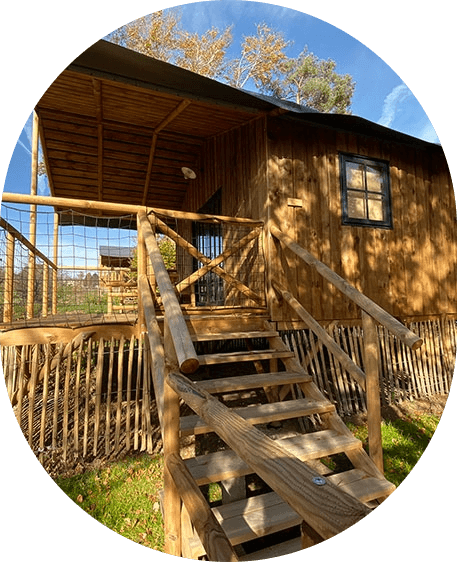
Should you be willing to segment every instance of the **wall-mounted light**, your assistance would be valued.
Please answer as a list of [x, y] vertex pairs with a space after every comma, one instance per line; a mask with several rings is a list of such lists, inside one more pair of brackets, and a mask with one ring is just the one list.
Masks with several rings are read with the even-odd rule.
[[182, 167], [181, 170], [183, 174], [186, 179], [196, 179], [196, 173], [191, 169], [186, 167]]

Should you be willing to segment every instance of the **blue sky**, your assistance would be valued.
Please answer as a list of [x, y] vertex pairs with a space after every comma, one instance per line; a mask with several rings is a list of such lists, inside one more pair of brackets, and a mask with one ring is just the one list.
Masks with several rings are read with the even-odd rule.
[[[183, 27], [189, 31], [202, 33], [213, 26], [222, 29], [229, 25], [233, 26], [233, 43], [228, 55], [236, 57], [243, 36], [255, 33], [255, 24], [264, 22], [278, 31], [282, 31], [291, 44], [286, 54], [296, 56], [306, 47], [321, 59], [331, 58], [337, 62], [337, 71], [344, 74], [349, 73], [357, 83], [351, 109], [354, 114], [394, 129], [431, 142], [439, 142], [433, 126], [416, 98], [399, 76], [379, 57], [355, 38], [329, 23], [300, 11], [278, 5], [247, 1], [230, 0], [189, 3], [181, 6]], [[29, 191], [29, 163], [31, 132], [31, 119], [29, 119], [19, 138], [5, 183], [5, 191]], [[42, 179], [39, 186], [40, 194], [47, 194], [46, 182]]]

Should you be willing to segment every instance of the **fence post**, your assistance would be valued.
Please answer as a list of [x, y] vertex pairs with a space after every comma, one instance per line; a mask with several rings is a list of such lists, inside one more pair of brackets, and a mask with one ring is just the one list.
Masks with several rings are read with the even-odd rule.
[[13, 310], [14, 288], [14, 262], [15, 240], [13, 234], [7, 231], [6, 235], [7, 239], [6, 256], [6, 262], [4, 282], [4, 291], [3, 322], [8, 323], [13, 322]]
[[373, 318], [368, 314], [362, 310], [363, 344], [363, 352], [366, 381], [367, 412], [368, 420], [368, 432], [369, 454], [376, 466], [382, 473], [384, 472], [381, 430], [381, 406], [379, 376], [380, 366], [380, 359], [376, 324]]

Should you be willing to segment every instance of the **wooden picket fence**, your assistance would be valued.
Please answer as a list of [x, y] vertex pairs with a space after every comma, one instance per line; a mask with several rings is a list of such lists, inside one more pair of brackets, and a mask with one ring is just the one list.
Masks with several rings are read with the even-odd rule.
[[[409, 328], [424, 340], [424, 345], [414, 352], [381, 326], [377, 327], [381, 357], [381, 371], [380, 376], [381, 398], [383, 406], [400, 403], [406, 400], [418, 399], [440, 394], [445, 395], [449, 393], [454, 370], [457, 346], [457, 324], [454, 319], [442, 318], [440, 319], [406, 323]], [[313, 376], [320, 389], [335, 405], [341, 417], [367, 412], [365, 394], [357, 383], [347, 374], [327, 351], [308, 330], [282, 331], [282, 337], [291, 350], [295, 352], [302, 364]], [[363, 368], [362, 340], [363, 336], [362, 326], [345, 326], [339, 323], [331, 323], [327, 329], [330, 334], [355, 363]]]

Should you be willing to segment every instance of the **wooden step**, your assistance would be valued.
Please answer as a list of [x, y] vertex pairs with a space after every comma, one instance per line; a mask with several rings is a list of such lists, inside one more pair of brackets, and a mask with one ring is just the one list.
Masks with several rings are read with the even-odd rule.
[[[343, 452], [362, 448], [362, 443], [354, 437], [339, 435], [336, 431], [330, 430], [316, 432], [276, 440], [284, 447], [303, 461], [308, 461]], [[199, 486], [213, 482], [218, 482], [225, 479], [247, 475], [252, 473], [250, 467], [231, 450], [225, 450], [185, 460], [186, 465]]]
[[[301, 524], [301, 517], [281, 499], [279, 495], [274, 492], [265, 494], [241, 500], [213, 508], [213, 512], [221, 525], [229, 540], [233, 546]], [[194, 539], [190, 539], [193, 557], [201, 556], [205, 553], [196, 533]]]
[[293, 352], [287, 351], [265, 350], [253, 350], [255, 351], [243, 352], [236, 352], [228, 353], [197, 355], [200, 365], [206, 365], [241, 362], [277, 359], [290, 358], [295, 356]]
[[[213, 512], [220, 523], [231, 543], [235, 545], [293, 527], [301, 523], [301, 518], [275, 491], [265, 494], [234, 502], [213, 508]], [[341, 488], [345, 491], [363, 502], [386, 496], [394, 490], [395, 486], [387, 481], [366, 476], [365, 472], [355, 469], [344, 473], [333, 475], [326, 478], [336, 484], [341, 483]], [[197, 535], [190, 542], [192, 550], [195, 557], [203, 555], [204, 551]], [[246, 555], [245, 560], [251, 559]]]
[[385, 479], [379, 479], [367, 476], [364, 471], [358, 469], [354, 469], [349, 471], [338, 474], [327, 476], [326, 478], [336, 485], [340, 487], [349, 494], [355, 497], [365, 503], [375, 499], [382, 498], [391, 494], [396, 489], [395, 485]]
[[237, 558], [240, 562], [244, 562], [261, 560], [283, 556], [297, 552], [302, 550], [302, 542], [301, 537], [297, 537], [297, 538], [282, 542], [248, 554], [243, 555]]
[[278, 333], [275, 331], [266, 331], [258, 330], [256, 331], [237, 331], [231, 332], [209, 333], [203, 333], [205, 334], [197, 333], [191, 335], [191, 339], [198, 342], [209, 341], [234, 340], [245, 339], [256, 339], [269, 338], [278, 336]]
[[265, 373], [254, 375], [236, 376], [224, 378], [199, 381], [198, 385], [210, 393], [217, 393], [251, 389], [273, 386], [279, 386], [288, 384], [310, 382], [313, 380], [311, 376], [305, 373], [289, 372], [281, 372]]
[[[254, 425], [264, 423], [307, 416], [314, 414], [332, 412], [336, 411], [334, 405], [326, 401], [317, 401], [304, 398], [305, 399], [294, 400], [264, 404], [233, 409], [233, 411]], [[181, 435], [186, 436], [194, 434], [202, 434], [211, 432], [212, 428], [197, 415], [189, 415], [181, 418], [180, 422], [181, 426]]]

